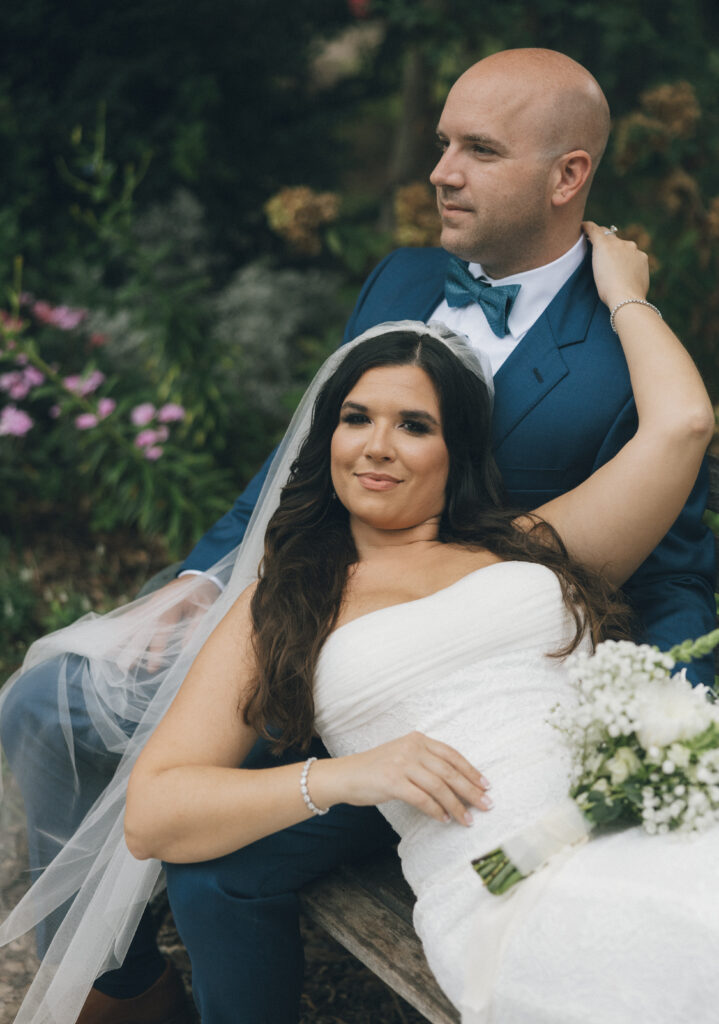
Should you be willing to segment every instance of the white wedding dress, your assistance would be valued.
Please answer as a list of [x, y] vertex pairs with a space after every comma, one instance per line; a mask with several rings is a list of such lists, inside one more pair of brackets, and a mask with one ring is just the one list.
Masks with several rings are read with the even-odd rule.
[[487, 892], [470, 864], [567, 796], [568, 760], [561, 735], [547, 721], [553, 705], [574, 699], [561, 662], [545, 655], [563, 645], [574, 631], [555, 576], [546, 566], [506, 561], [483, 568], [428, 597], [373, 612], [341, 626], [326, 642], [318, 667], [315, 696], [318, 732], [335, 756], [365, 750], [416, 729], [456, 747], [489, 778], [494, 806], [489, 812], [474, 812], [474, 825], [442, 824], [397, 800], [380, 808], [401, 838], [399, 848], [404, 874], [417, 896], [414, 923], [439, 984], [463, 1013], [463, 1021], [497, 1024], [712, 1024], [719, 1019], [719, 828], [689, 840], [674, 836], [650, 837], [637, 828], [593, 837], [499, 899]]

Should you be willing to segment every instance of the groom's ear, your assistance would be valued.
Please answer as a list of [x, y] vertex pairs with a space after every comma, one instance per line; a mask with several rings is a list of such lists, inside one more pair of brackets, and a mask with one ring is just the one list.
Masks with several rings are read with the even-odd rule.
[[579, 194], [587, 192], [592, 176], [592, 158], [586, 150], [576, 150], [562, 155], [555, 163], [552, 173], [552, 188], [551, 201], [553, 206], [563, 206], [570, 202]]

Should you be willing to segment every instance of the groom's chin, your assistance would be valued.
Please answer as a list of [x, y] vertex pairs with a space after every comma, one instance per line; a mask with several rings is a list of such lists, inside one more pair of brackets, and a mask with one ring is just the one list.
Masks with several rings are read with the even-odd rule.
[[475, 262], [482, 263], [476, 252], [476, 246], [467, 238], [465, 233], [448, 225], [444, 224], [441, 231], [440, 238], [440, 244], [442, 248], [450, 254], [468, 262]]

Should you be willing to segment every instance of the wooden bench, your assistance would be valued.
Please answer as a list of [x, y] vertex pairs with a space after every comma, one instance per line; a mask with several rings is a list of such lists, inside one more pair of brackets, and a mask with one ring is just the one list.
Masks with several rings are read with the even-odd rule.
[[[402, 877], [397, 854], [393, 851], [359, 865], [342, 867], [304, 889], [300, 894], [301, 905], [305, 914], [321, 927], [434, 1024], [454, 1024], [460, 1020], [459, 1014], [442, 993], [429, 969], [419, 941], [412, 926], [413, 893]], [[711, 512], [719, 513], [719, 459], [709, 456], [710, 488], [707, 506]], [[715, 651], [716, 670], [719, 675], [719, 651]], [[714, 538], [719, 565], [719, 538]]]

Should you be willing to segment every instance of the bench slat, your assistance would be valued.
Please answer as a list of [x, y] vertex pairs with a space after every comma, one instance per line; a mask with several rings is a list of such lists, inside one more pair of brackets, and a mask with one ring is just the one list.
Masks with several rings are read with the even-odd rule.
[[459, 1014], [440, 990], [428, 966], [419, 940], [411, 924], [411, 914], [414, 897], [402, 876], [397, 855], [393, 852], [356, 867], [345, 866], [300, 891], [300, 901], [304, 912], [423, 1015], [433, 1024], [459, 1024]]

